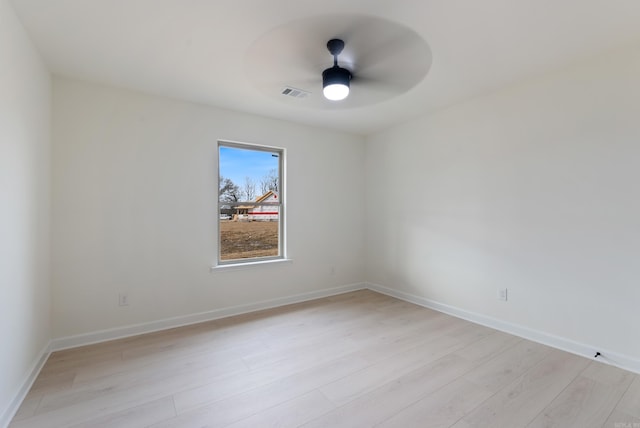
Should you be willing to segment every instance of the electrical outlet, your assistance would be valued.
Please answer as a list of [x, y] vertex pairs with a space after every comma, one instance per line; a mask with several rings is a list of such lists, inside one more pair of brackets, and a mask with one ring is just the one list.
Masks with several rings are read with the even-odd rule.
[[498, 289], [497, 292], [497, 298], [498, 300], [507, 301], [507, 289], [505, 288], [503, 289]]
[[120, 293], [119, 296], [119, 300], [118, 302], [119, 306], [127, 306], [129, 305], [129, 301], [128, 296], [126, 293]]

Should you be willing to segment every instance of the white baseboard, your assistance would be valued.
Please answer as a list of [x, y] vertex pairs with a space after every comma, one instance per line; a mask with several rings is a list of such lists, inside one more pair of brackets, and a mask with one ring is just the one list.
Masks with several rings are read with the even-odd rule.
[[263, 301], [205, 312], [105, 330], [55, 339], [43, 349], [33, 364], [22, 385], [12, 401], [0, 415], [0, 427], [6, 427], [14, 416], [51, 352], [111, 340], [183, 326], [222, 318], [341, 294], [362, 289], [368, 289], [482, 325], [588, 358], [592, 359], [597, 349], [603, 354], [597, 360], [640, 374], [640, 360], [593, 346], [580, 343], [564, 338], [455, 307], [373, 283], [356, 283], [333, 288]]
[[356, 283], [348, 285], [285, 297], [267, 300], [253, 303], [171, 318], [133, 325], [109, 329], [83, 334], [53, 339], [51, 345], [51, 351], [56, 351], [117, 339], [184, 326], [227, 317], [281, 306], [335, 295], [367, 288], [365, 283]]
[[593, 359], [597, 351], [601, 353], [597, 360], [614, 366], [640, 374], [640, 360], [621, 354], [603, 349], [599, 347], [576, 342], [569, 339], [508, 322], [448, 305], [419, 296], [371, 283], [367, 283], [365, 288], [431, 309], [514, 335], [587, 358]]
[[50, 354], [50, 342], [40, 352], [32, 364], [30, 369], [16, 394], [7, 407], [0, 414], [0, 427], [7, 427], [15, 415], [34, 382], [48, 358]]
[[243, 305], [134, 325], [98, 331], [85, 334], [54, 339], [46, 351], [44, 362], [49, 352], [81, 346], [198, 323], [246, 313], [330, 296], [363, 289], [368, 289], [482, 325], [591, 359], [598, 350], [601, 354], [597, 360], [640, 374], [640, 360], [596, 346], [581, 343], [562, 337], [455, 307], [373, 283], [356, 283], [343, 286]]
[[49, 356], [51, 352], [81, 346], [158, 331], [188, 325], [256, 311], [332, 296], [367, 288], [365, 283], [356, 283], [343, 286], [257, 302], [249, 304], [171, 318], [145, 323], [109, 329], [78, 335], [54, 339], [42, 350], [15, 396], [4, 411], [0, 412], [0, 428], [8, 427]]

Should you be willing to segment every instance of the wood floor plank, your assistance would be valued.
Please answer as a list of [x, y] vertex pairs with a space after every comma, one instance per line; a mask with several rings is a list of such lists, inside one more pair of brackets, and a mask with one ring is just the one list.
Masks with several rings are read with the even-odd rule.
[[640, 375], [634, 375], [634, 379], [630, 386], [621, 399], [618, 405], [616, 410], [617, 410], [623, 413], [640, 419]]
[[247, 346], [250, 344], [254, 346], [262, 346], [260, 334], [245, 332], [241, 332], [236, 336], [224, 334], [226, 335], [203, 334], [194, 336], [187, 340], [183, 340], [168, 338], [164, 344], [157, 343], [145, 346], [137, 346], [127, 350], [122, 350], [122, 357], [123, 363], [135, 363], [135, 361], [147, 361], [160, 360], [172, 358], [181, 358], [194, 354], [213, 351], [221, 353], [233, 351]]
[[120, 399], [116, 400], [111, 397], [107, 397], [97, 401], [93, 401], [70, 405], [44, 413], [37, 414], [29, 418], [17, 420], [14, 419], [9, 426], [11, 428], [41, 428], [68, 427], [123, 411], [143, 404], [148, 401], [145, 399]]
[[460, 378], [439, 389], [410, 405], [377, 426], [381, 428], [413, 427], [436, 428], [447, 428], [454, 424], [483, 401], [494, 394], [487, 389], [480, 387], [464, 379]]
[[[222, 400], [219, 386], [205, 390], [206, 387], [175, 394], [176, 409], [179, 414], [183, 414], [194, 408], [200, 413], [204, 412], [210, 415], [226, 413], [225, 420], [232, 422], [251, 415], [251, 414], [282, 403], [309, 392], [344, 376], [362, 369], [367, 363], [359, 357], [344, 357], [289, 376], [280, 377], [276, 380], [260, 385], [254, 383], [252, 388], [248, 388], [243, 392], [235, 394], [228, 394]], [[188, 416], [182, 420], [189, 420]]]
[[385, 359], [360, 371], [320, 388], [321, 392], [332, 402], [337, 405], [342, 405], [362, 395], [398, 378], [406, 373], [412, 372], [464, 346], [460, 341], [446, 336], [441, 336], [434, 340], [415, 347], [411, 351]]
[[628, 384], [617, 387], [602, 384], [596, 381], [580, 375], [527, 427], [531, 428], [556, 427], [596, 428], [600, 427], [606, 422], [626, 388]]
[[14, 416], [13, 420], [16, 421], [28, 418], [34, 416], [41, 400], [44, 394], [30, 391], [25, 398], [21, 404], [18, 410]]
[[349, 338], [342, 337], [336, 333], [331, 334], [329, 333], [320, 338], [316, 336], [315, 340], [306, 340], [283, 347], [271, 347], [241, 358], [250, 370], [257, 370], [279, 364], [287, 364], [293, 361], [299, 362], [302, 359], [306, 359], [310, 358], [321, 359], [327, 355], [331, 356], [340, 355], [356, 351], [359, 345]]
[[103, 397], [107, 398], [114, 395], [126, 393], [132, 396], [142, 396], [150, 390], [163, 396], [182, 385], [188, 386], [191, 382], [202, 383], [207, 379], [215, 379], [236, 372], [247, 372], [248, 370], [240, 359], [232, 359], [225, 361], [212, 361], [206, 355], [196, 360], [190, 359], [168, 362], [164, 365], [156, 363], [140, 369], [134, 373], [127, 372], [99, 378], [92, 382], [87, 382], [56, 394], [44, 394], [36, 413], [44, 413], [71, 404], [76, 404], [86, 401], [94, 401]]
[[472, 426], [463, 419], [460, 419], [459, 421], [450, 427], [451, 428], [473, 428]]
[[[360, 348], [355, 353], [369, 361], [373, 364], [392, 357], [405, 354], [413, 349], [435, 340], [453, 340], [459, 343], [467, 343], [479, 339], [482, 335], [477, 333], [470, 336], [461, 330], [459, 324], [452, 322], [451, 317], [450, 316], [433, 317], [410, 325], [400, 327], [391, 325], [380, 326], [376, 325], [371, 329], [367, 328], [369, 337], [368, 341], [364, 343], [360, 342]], [[460, 339], [457, 335], [464, 336]], [[447, 339], [441, 338], [448, 335]]]
[[545, 410], [529, 425], [530, 428], [553, 427], [582, 427], [586, 428], [603, 426], [606, 422], [623, 395], [628, 389], [634, 377], [631, 373], [605, 364], [593, 361]]
[[229, 425], [228, 428], [250, 428], [261, 427], [266, 428], [271, 427], [276, 428], [295, 428], [333, 409], [334, 405], [327, 400], [319, 391], [313, 391], [306, 394], [258, 413], [250, 417]]
[[60, 391], [70, 389], [77, 375], [77, 370], [71, 370], [69, 371], [65, 371], [57, 374], [44, 377], [38, 377], [31, 388], [30, 392], [35, 393], [40, 393], [45, 394], [54, 391]]
[[167, 397], [146, 403], [127, 409], [74, 425], [70, 428], [136, 428], [149, 426], [157, 422], [171, 418], [175, 416], [175, 412], [172, 397]]
[[461, 322], [463, 323], [458, 323], [446, 333], [448, 336], [453, 337], [465, 343], [471, 343], [488, 336], [498, 332], [497, 331], [481, 325], [468, 322]]
[[86, 390], [66, 392], [59, 394], [45, 394], [36, 414], [32, 417], [16, 422], [17, 427], [25, 426], [44, 427], [65, 427], [118, 412], [167, 396], [168, 393], [180, 391], [200, 385], [209, 383], [213, 379], [223, 376], [229, 376], [224, 367], [212, 366], [200, 370], [169, 374], [162, 372], [154, 371], [152, 379], [148, 378], [145, 382], [136, 382], [136, 378], [125, 378], [121, 379], [124, 384], [108, 384], [102, 388], [98, 385], [92, 385]]
[[402, 426], [471, 428], [476, 427], [602, 426], [616, 428], [640, 428], [640, 376], [572, 355], [365, 289], [330, 297], [52, 353], [12, 421], [10, 428], [165, 427], [286, 426], [335, 427]]
[[547, 356], [552, 349], [543, 345], [524, 340], [517, 343], [467, 374], [465, 374], [465, 378], [478, 385], [489, 389], [495, 392], [500, 390], [541, 361]]
[[610, 416], [606, 422], [603, 426], [603, 428], [636, 428], [640, 427], [640, 418], [615, 410]]
[[[83, 367], [91, 367], [99, 362], [110, 361], [120, 361], [122, 358], [122, 351], [118, 350], [106, 350], [103, 352], [93, 351], [88, 347], [82, 347], [86, 351], [70, 353], [70, 351], [60, 351], [52, 353], [39, 374], [38, 379], [45, 379], [52, 376], [57, 376], [64, 372], [75, 371]], [[58, 357], [58, 354], [64, 354], [64, 357]]]
[[308, 427], [335, 427], [372, 426], [383, 422], [403, 409], [459, 377], [470, 368], [471, 362], [455, 355], [450, 354], [420, 368], [391, 380], [377, 388], [368, 392], [313, 421], [303, 426]]
[[631, 372], [597, 361], [592, 361], [588, 366], [581, 374], [583, 376], [605, 385], [616, 386], [626, 385], [625, 388], [626, 390], [634, 380], [636, 376]]
[[171, 366], [175, 367], [207, 359], [208, 363], [216, 363], [225, 364], [231, 360], [241, 361], [242, 357], [265, 347], [260, 341], [253, 341], [231, 347], [224, 346], [218, 347], [209, 344], [205, 346], [193, 346], [181, 353], [161, 354], [153, 354], [142, 357], [97, 363], [93, 366], [79, 368], [75, 373], [72, 387], [77, 388], [84, 384], [95, 382], [100, 382], [101, 378], [130, 375], [155, 369], [172, 370]]
[[[480, 366], [495, 358], [504, 352], [512, 348], [524, 340], [495, 330], [492, 334], [485, 335], [478, 340], [472, 341], [466, 346], [456, 351], [455, 354], [474, 362], [475, 366]], [[483, 373], [494, 368], [494, 365], [487, 365], [468, 376], [471, 378], [482, 379]]]
[[565, 389], [588, 364], [588, 360], [561, 351], [553, 350], [547, 352], [543, 360], [502, 389], [463, 419], [472, 427], [509, 428], [525, 427]]
[[[413, 367], [409, 361], [400, 360], [403, 369], [398, 369], [394, 366], [382, 367], [375, 365], [333, 384], [319, 389], [326, 394], [335, 394], [329, 397], [335, 404], [346, 404], [313, 422], [309, 426], [347, 426], [351, 423], [360, 426], [381, 423], [402, 409], [419, 400], [431, 391], [456, 380], [485, 360], [479, 358], [478, 360], [466, 358], [460, 355], [481, 357], [496, 354], [512, 346], [521, 340], [495, 331], [496, 334], [485, 337], [459, 349], [465, 349], [467, 352], [457, 351], [451, 352], [429, 364], [430, 359], [423, 357], [415, 370], [404, 372], [404, 368]], [[437, 339], [424, 344], [425, 349], [431, 347], [442, 348]], [[493, 395], [488, 389], [473, 385], [474, 389], [486, 391], [487, 396]], [[388, 359], [392, 363], [398, 363], [397, 359]], [[439, 340], [444, 340], [447, 336], [441, 336]], [[452, 423], [464, 414], [460, 414]]]

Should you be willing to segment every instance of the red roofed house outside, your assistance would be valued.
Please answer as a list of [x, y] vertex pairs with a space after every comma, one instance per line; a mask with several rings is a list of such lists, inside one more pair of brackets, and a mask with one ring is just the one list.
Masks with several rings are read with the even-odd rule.
[[[279, 206], [275, 205], [260, 205], [256, 206], [250, 205], [236, 206], [236, 215], [234, 215], [234, 220], [257, 221], [278, 221], [279, 217]], [[279, 201], [277, 192], [269, 191], [268, 192], [256, 199], [255, 202], [261, 203], [268, 202], [278, 203]]]

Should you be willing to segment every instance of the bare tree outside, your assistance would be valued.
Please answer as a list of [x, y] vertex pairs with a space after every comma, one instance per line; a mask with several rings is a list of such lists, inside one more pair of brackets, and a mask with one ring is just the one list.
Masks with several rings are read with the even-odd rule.
[[236, 185], [230, 178], [224, 178], [221, 174], [219, 177], [219, 202], [236, 202], [240, 200], [241, 196], [241, 191], [238, 185]]
[[244, 185], [242, 190], [246, 201], [251, 201], [255, 199], [256, 197], [256, 184], [254, 180], [250, 177], [246, 175]]
[[268, 174], [262, 177], [260, 184], [262, 195], [270, 191], [278, 192], [279, 186], [278, 177], [278, 173], [277, 169], [270, 169]]

